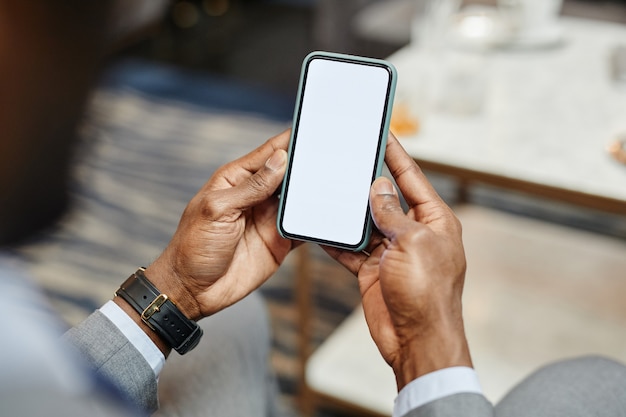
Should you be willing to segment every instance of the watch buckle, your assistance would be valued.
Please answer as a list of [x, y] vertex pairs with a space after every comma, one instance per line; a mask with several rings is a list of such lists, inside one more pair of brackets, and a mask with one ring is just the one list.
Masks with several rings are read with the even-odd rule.
[[141, 316], [142, 321], [148, 325], [152, 330], [155, 330], [153, 326], [149, 323], [149, 319], [156, 313], [159, 312], [161, 307], [168, 299], [167, 295], [163, 294], [159, 294], [146, 308], [142, 313]]

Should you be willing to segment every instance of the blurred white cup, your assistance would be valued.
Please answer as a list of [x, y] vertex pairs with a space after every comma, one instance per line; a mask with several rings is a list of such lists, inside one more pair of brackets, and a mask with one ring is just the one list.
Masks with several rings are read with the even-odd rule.
[[413, 12], [411, 34], [411, 41], [412, 45], [420, 48], [431, 49], [438, 49], [445, 43], [450, 25], [452, 16], [459, 10], [462, 0], [412, 0]]
[[513, 37], [522, 38], [536, 38], [555, 36], [559, 35], [559, 27], [558, 22], [563, 0], [498, 0], [498, 8]]

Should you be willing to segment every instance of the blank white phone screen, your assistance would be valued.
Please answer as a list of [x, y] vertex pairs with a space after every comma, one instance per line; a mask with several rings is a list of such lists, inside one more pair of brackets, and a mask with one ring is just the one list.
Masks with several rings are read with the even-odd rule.
[[310, 61], [301, 99], [301, 106], [292, 155], [291, 169], [286, 190], [282, 223], [283, 230], [289, 234], [347, 245], [358, 245], [363, 240], [367, 215], [369, 192], [375, 173], [380, 138], [385, 118], [386, 101], [389, 91], [391, 73], [382, 66], [317, 58]]

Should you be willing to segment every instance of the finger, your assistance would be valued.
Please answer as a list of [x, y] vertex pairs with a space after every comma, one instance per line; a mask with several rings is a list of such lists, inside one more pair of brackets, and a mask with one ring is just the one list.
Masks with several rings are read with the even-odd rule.
[[402, 208], [399, 199], [397, 191], [389, 179], [380, 176], [372, 185], [370, 193], [370, 205], [373, 219], [380, 232], [392, 240], [398, 231], [404, 230], [411, 225], [415, 223], [407, 217]]
[[363, 252], [371, 254], [374, 249], [379, 246], [385, 237], [378, 229], [374, 228], [370, 237], [370, 239], [367, 245], [363, 251]]
[[409, 206], [413, 206], [426, 203], [433, 201], [441, 201], [440, 197], [415, 161], [406, 152], [394, 135], [390, 134], [388, 138], [385, 161], [390, 171]]
[[265, 163], [269, 157], [275, 153], [275, 151], [281, 149], [286, 151], [288, 147], [290, 136], [290, 130], [286, 130], [280, 134], [273, 137], [266, 141], [263, 145], [234, 162], [239, 162], [239, 165], [251, 172], [257, 172]]
[[224, 190], [221, 194], [221, 199], [225, 207], [237, 210], [245, 210], [255, 206], [266, 200], [271, 196], [281, 183], [286, 169], [287, 155], [286, 151], [282, 149], [278, 149], [267, 159], [265, 163], [259, 170], [239, 184], [232, 188]]
[[251, 176], [262, 168], [267, 160], [278, 150], [287, 150], [290, 137], [290, 130], [286, 130], [280, 134], [273, 137], [268, 140], [262, 145], [244, 156], [233, 161], [221, 168], [212, 179], [211, 184], [211, 188], [216, 189], [221, 189], [236, 186], [244, 182]]
[[368, 257], [365, 253], [361, 252], [353, 252], [340, 249], [333, 247], [325, 246], [321, 245], [322, 249], [328, 253], [331, 257], [337, 261], [352, 273], [357, 276], [362, 264], [366, 261]]

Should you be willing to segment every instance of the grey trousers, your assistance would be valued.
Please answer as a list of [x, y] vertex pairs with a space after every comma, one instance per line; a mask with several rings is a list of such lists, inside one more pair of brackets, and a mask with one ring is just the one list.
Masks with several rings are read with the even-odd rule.
[[502, 399], [495, 409], [497, 417], [554, 417], [558, 416], [569, 417], [607, 417], [626, 416], [626, 365], [602, 357], [590, 356], [557, 362], [540, 369], [524, 380]]
[[213, 316], [200, 321], [204, 334], [199, 345], [183, 357], [174, 352], [169, 357], [159, 379], [160, 409], [154, 415], [161, 417], [178, 416], [182, 417], [211, 416], [272, 416], [283, 415], [284, 411], [278, 403], [278, 393], [276, 381], [269, 362], [270, 344], [270, 330], [266, 307], [259, 294], [253, 293], [242, 301]]

